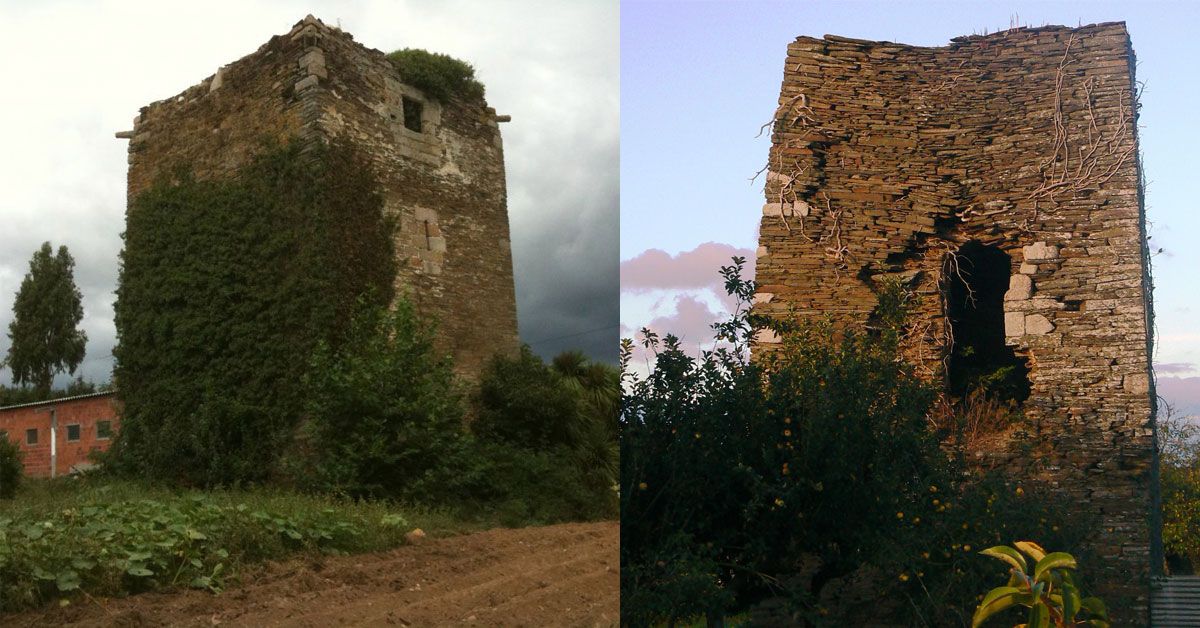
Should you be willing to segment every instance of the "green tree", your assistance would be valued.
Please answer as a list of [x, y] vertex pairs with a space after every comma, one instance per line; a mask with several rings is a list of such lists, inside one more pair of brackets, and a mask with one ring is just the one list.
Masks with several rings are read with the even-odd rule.
[[73, 279], [74, 260], [65, 246], [60, 246], [56, 255], [48, 241], [33, 256], [30, 267], [17, 293], [13, 308], [14, 318], [9, 327], [10, 347], [5, 361], [11, 369], [14, 384], [32, 384], [39, 394], [49, 393], [54, 375], [63, 372], [73, 373], [85, 356], [86, 333], [76, 328], [83, 318], [81, 294]]

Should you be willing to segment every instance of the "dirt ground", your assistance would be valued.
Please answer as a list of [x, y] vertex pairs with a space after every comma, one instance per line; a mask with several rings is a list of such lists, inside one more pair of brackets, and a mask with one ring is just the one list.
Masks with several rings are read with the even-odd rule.
[[350, 556], [310, 558], [267, 565], [243, 578], [244, 584], [215, 595], [193, 590], [169, 593], [150, 593], [122, 599], [81, 600], [71, 606], [0, 618], [0, 623], [13, 626], [256, 626], [322, 626], [616, 626], [619, 622], [619, 526], [617, 521], [518, 529], [499, 529], [461, 536], [429, 539], [385, 553]]

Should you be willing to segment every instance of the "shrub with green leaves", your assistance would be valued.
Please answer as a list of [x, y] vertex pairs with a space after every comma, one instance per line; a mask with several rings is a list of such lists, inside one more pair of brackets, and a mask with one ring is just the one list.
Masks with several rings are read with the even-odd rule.
[[[1107, 610], [1103, 602], [1097, 597], [1083, 597], [1071, 571], [1077, 568], [1077, 562], [1071, 554], [1064, 552], [1047, 552], [1034, 542], [1023, 541], [1015, 543], [1017, 549], [1007, 546], [994, 546], [979, 553], [1000, 560], [1010, 566], [1010, 576], [1007, 584], [993, 589], [984, 596], [972, 618], [972, 628], [977, 628], [1010, 608], [1026, 607], [1029, 612], [1023, 613], [1025, 621], [1022, 625], [1031, 628], [1073, 628], [1077, 626], [1104, 628], [1109, 626]], [[1026, 554], [1033, 562], [1026, 560]]]
[[430, 52], [422, 49], [406, 48], [387, 55], [388, 60], [397, 68], [403, 81], [420, 89], [432, 98], [442, 102], [457, 98], [478, 100], [483, 98], [484, 86], [475, 77], [474, 68], [468, 63], [445, 54]]
[[[754, 319], [745, 310], [755, 290], [753, 282], [741, 280], [742, 259], [722, 270], [727, 289], [740, 303], [732, 318], [715, 326], [718, 339], [727, 343], [696, 357], [685, 352], [676, 338], [644, 332], [646, 349], [655, 352], [655, 365], [645, 379], [626, 370], [621, 412], [622, 613], [625, 624], [642, 625], [743, 611], [766, 598], [786, 597], [791, 622], [842, 625], [889, 619], [925, 626], [947, 615], [967, 624], [978, 582], [993, 567], [971, 550], [1013, 535], [1045, 532], [1067, 537], [1066, 515], [1031, 487], [1014, 486], [993, 475], [964, 478], [963, 467], [943, 449], [927, 420], [936, 393], [897, 358], [907, 301], [897, 284], [884, 285], [872, 330], [841, 330], [822, 320], [787, 322]], [[867, 577], [879, 598], [894, 602], [860, 609], [841, 606], [835, 583], [850, 575]], [[783, 336], [782, 345], [749, 361], [746, 351], [753, 333], [768, 324]], [[632, 356], [632, 342], [625, 341], [622, 355], [625, 366]]]
[[390, 302], [395, 271], [392, 220], [386, 217], [369, 161], [350, 147], [297, 142], [264, 149], [260, 155], [230, 178], [199, 180], [184, 171], [159, 181], [133, 198], [128, 214], [116, 305], [115, 381], [119, 381], [123, 403], [122, 426], [108, 460], [122, 472], [186, 483], [213, 485], [264, 480], [299, 423], [307, 396], [303, 386], [313, 350], [322, 340], [336, 346], [346, 332], [357, 302], [365, 297], [380, 305]]
[[23, 475], [23, 454], [16, 443], [10, 441], [8, 435], [2, 435], [0, 439], [0, 499], [12, 499], [20, 485]]
[[618, 471], [615, 425], [616, 404], [619, 394], [619, 378], [614, 367], [592, 362], [578, 352], [561, 353], [548, 366], [525, 345], [515, 357], [497, 356], [482, 375], [471, 429], [478, 449], [476, 472], [478, 490], [514, 515], [523, 511], [530, 520], [547, 522], [612, 516], [617, 506], [614, 492]]
[[364, 304], [357, 314], [347, 337], [337, 348], [322, 342], [315, 351], [305, 385], [308, 419], [302, 431], [303, 443], [291, 465], [303, 483], [320, 490], [358, 497], [383, 497], [434, 502], [448, 498], [446, 488], [458, 484], [469, 446], [463, 423], [463, 412], [449, 357], [438, 354], [433, 347], [434, 328], [417, 315], [408, 299], [401, 299], [390, 309]]

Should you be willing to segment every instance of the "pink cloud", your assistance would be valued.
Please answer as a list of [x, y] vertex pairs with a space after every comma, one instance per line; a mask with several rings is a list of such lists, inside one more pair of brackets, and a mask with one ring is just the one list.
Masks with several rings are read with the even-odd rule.
[[653, 290], [714, 288], [723, 295], [723, 281], [718, 273], [721, 266], [730, 265], [732, 256], [739, 256], [748, 259], [743, 278], [752, 280], [754, 269], [754, 253], [751, 249], [737, 248], [725, 243], [709, 242], [698, 245], [695, 249], [673, 256], [659, 249], [650, 249], [620, 264], [621, 291], [641, 292]]
[[1198, 370], [1194, 364], [1188, 363], [1165, 363], [1161, 364], [1155, 364], [1154, 369], [1156, 373], [1185, 373]]
[[1182, 414], [1187, 415], [1200, 414], [1200, 377], [1178, 377], [1169, 376], [1156, 378], [1156, 390], [1158, 394]]
[[675, 300], [676, 310], [674, 314], [654, 318], [646, 327], [664, 337], [668, 334], [676, 335], [683, 342], [684, 346], [694, 346], [699, 343], [710, 344], [713, 338], [712, 324], [724, 316], [710, 310], [707, 304], [689, 295], [682, 295]]
[[[714, 339], [713, 323], [726, 318], [726, 314], [711, 310], [708, 304], [690, 295], [685, 294], [675, 298], [675, 311], [670, 314], [656, 317], [644, 326], [663, 339], [669, 334], [679, 338], [681, 346], [687, 353], [695, 355], [700, 348], [711, 349]], [[654, 353], [642, 347], [643, 338], [640, 332], [643, 326], [639, 326], [633, 337], [635, 348], [632, 358], [638, 363], [652, 359]]]

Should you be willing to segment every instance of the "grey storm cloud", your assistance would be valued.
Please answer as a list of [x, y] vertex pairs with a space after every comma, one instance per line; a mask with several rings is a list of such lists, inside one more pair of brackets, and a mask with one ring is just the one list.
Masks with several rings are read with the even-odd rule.
[[[310, 2], [218, 0], [200, 5], [135, 0], [61, 1], [40, 3], [0, 3], [0, 56], [6, 59], [6, 88], [0, 103], [0, 131], [7, 141], [0, 155], [0, 331], [7, 332], [13, 299], [33, 253], [43, 241], [68, 246], [76, 261], [76, 281], [83, 295], [88, 346], [82, 376], [98, 382], [110, 377], [115, 336], [113, 309], [124, 220], [126, 145], [112, 134], [127, 129], [140, 106], [171, 96], [209, 76], [218, 67], [247, 54], [309, 13], [351, 32], [359, 43], [384, 50], [416, 46], [469, 60], [486, 86], [488, 103], [514, 120], [503, 126], [520, 334], [543, 357], [574, 347], [604, 361], [616, 361], [619, 288], [619, 19], [616, 1], [593, 2], [448, 0], [443, 2], [318, 0]], [[8, 349], [8, 335], [0, 332], [0, 357]], [[10, 372], [0, 369], [0, 384], [9, 382]]]

